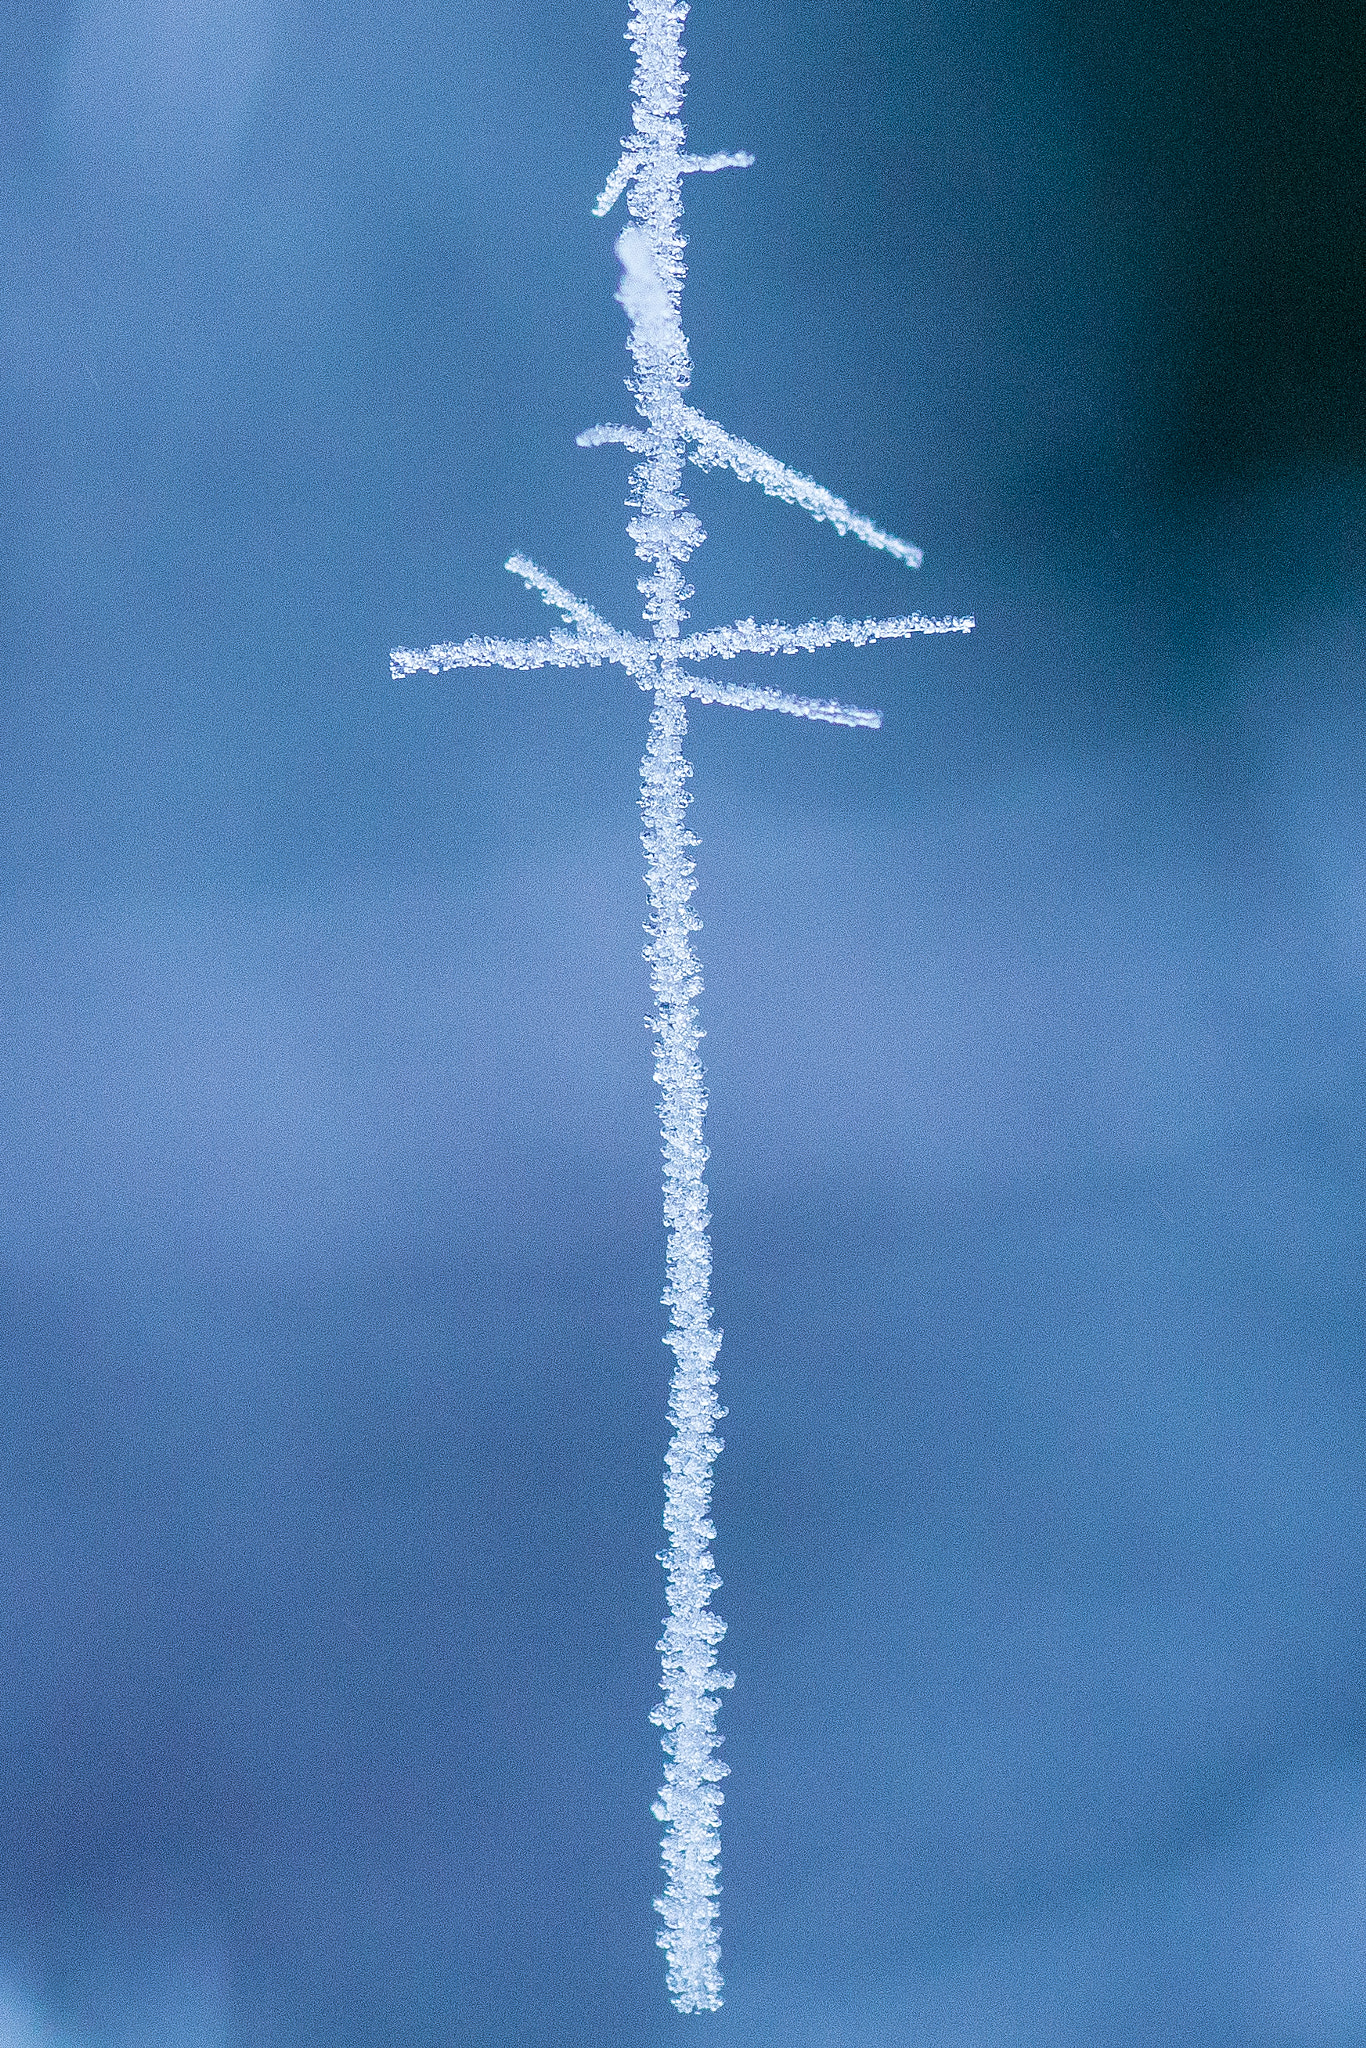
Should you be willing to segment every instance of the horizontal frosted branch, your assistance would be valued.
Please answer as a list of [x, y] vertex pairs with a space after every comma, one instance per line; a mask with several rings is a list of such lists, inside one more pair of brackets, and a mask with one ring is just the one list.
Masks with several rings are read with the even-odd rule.
[[766, 493], [803, 508], [818, 520], [829, 521], [841, 534], [851, 533], [871, 547], [888, 551], [911, 567], [918, 568], [923, 560], [922, 549], [883, 531], [841, 499], [812, 480], [786, 467], [768, 454], [728, 432], [693, 409], [684, 408], [685, 433], [693, 443], [691, 458], [701, 468], [728, 467], [743, 481], [758, 481]]
[[841, 726], [879, 729], [883, 721], [880, 711], [860, 709], [833, 701], [803, 697], [760, 686], [721, 685], [704, 678], [689, 679], [688, 694], [699, 701], [720, 704], [748, 710], [768, 710]]
[[751, 152], [739, 151], [735, 152], [716, 152], [705, 155], [685, 155], [681, 161], [681, 169], [688, 173], [717, 171], [728, 168], [751, 168], [755, 160]]
[[516, 670], [532, 670], [546, 666], [569, 667], [596, 665], [619, 658], [609, 648], [581, 637], [555, 633], [546, 638], [524, 641], [512, 641], [484, 636], [475, 637], [458, 644], [440, 643], [422, 650], [396, 649], [391, 654], [391, 674], [395, 680], [423, 671], [435, 674], [451, 669], [500, 667]]
[[752, 618], [724, 627], [690, 635], [679, 643], [677, 652], [680, 659], [695, 660], [718, 658], [729, 660], [742, 653], [768, 654], [809, 652], [839, 644], [864, 645], [874, 641], [973, 629], [973, 619], [929, 619], [917, 613], [907, 617], [850, 621], [837, 617], [793, 627], [777, 623], [758, 625]]
[[615, 444], [623, 445], [634, 452], [644, 454], [652, 453], [652, 444], [649, 436], [640, 430], [616, 424], [597, 425], [576, 435], [576, 445], [584, 448]]

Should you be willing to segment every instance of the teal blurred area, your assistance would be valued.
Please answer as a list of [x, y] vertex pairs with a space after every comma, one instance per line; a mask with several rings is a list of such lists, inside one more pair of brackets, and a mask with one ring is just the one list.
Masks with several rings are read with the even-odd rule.
[[660, 1515], [668, 1367], [636, 789], [647, 704], [615, 671], [389, 678], [389, 648], [546, 625], [502, 562], [519, 547], [621, 625], [638, 609], [622, 449], [578, 450], [574, 434], [629, 407], [611, 221], [590, 216], [629, 113], [630, 58], [616, 1], [531, 14], [414, 0], [313, 11], [276, 0], [37, 0], [0, 20], [0, 2033], [4, 2048], [653, 2048], [695, 2031], [740, 2048], [1358, 2048], [1366, 2023], [1366, 1673], [1363, 1668], [1366, 787], [1366, 276], [1360, 256], [1366, 45], [1352, 10], [1128, 1], [1086, 20], [1043, 3], [697, 5], [688, 26], [691, 145], [754, 151], [754, 168], [687, 182], [695, 403], [926, 550], [916, 575], [720, 474], [696, 477], [695, 621], [974, 612], [970, 639], [830, 650], [783, 667], [783, 686], [884, 708], [877, 735], [697, 707], [692, 746], [725, 1447], [715, 1495], [728, 1694], [721, 2014], [673, 2015], [654, 1943]]

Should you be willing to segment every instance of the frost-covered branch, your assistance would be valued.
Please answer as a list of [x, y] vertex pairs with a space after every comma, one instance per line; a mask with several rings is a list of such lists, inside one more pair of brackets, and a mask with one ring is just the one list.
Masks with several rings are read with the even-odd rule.
[[597, 426], [579, 433], [576, 437], [576, 445], [586, 448], [608, 445], [623, 445], [635, 452], [644, 454], [650, 452], [651, 443], [648, 435], [638, 430], [621, 425], [609, 424]]
[[615, 664], [655, 697], [640, 781], [656, 1076], [660, 1091], [669, 1345], [675, 1356], [669, 1410], [673, 1433], [665, 1462], [666, 1620], [661, 1643], [663, 1700], [654, 1711], [667, 1761], [655, 1814], [663, 1824], [664, 1897], [658, 1901], [669, 1991], [681, 2012], [713, 2010], [722, 2002], [718, 1927], [720, 1782], [717, 1694], [733, 1682], [715, 1663], [725, 1626], [709, 1605], [719, 1584], [710, 1549], [712, 1464], [719, 1451], [716, 1359], [721, 1339], [711, 1322], [705, 1095], [697, 1007], [703, 981], [693, 947], [693, 835], [687, 831], [687, 700], [875, 729], [881, 713], [759, 686], [719, 684], [683, 664], [972, 631], [972, 618], [922, 616], [759, 624], [753, 619], [685, 634], [690, 589], [682, 570], [706, 536], [683, 495], [684, 464], [721, 468], [915, 568], [922, 550], [885, 532], [830, 491], [722, 428], [686, 403], [692, 368], [680, 310], [685, 271], [681, 221], [683, 176], [749, 165], [748, 152], [689, 153], [685, 147], [681, 34], [687, 0], [630, 0], [629, 38], [635, 54], [632, 133], [593, 210], [601, 217], [625, 194], [631, 219], [615, 241], [639, 426], [598, 425], [578, 435], [579, 446], [621, 445], [634, 455], [628, 532], [648, 572], [640, 583], [647, 635], [621, 632], [524, 555], [513, 555], [506, 565], [574, 630], [522, 641], [482, 637], [391, 655], [393, 676], [481, 666], [522, 670]]
[[762, 450], [732, 434], [690, 407], [685, 411], [685, 431], [691, 444], [691, 459], [701, 468], [729, 467], [742, 481], [757, 481], [768, 495], [803, 508], [819, 521], [829, 521], [840, 534], [850, 533], [871, 547], [887, 551], [913, 568], [921, 567], [923, 550], [883, 531], [821, 485], [782, 464]]
[[690, 682], [688, 694], [699, 701], [722, 704], [746, 710], [770, 710], [835, 725], [880, 729], [883, 721], [881, 712], [844, 705], [835, 701], [801, 697], [763, 686], [722, 685], [705, 678], [696, 678]]
[[623, 273], [618, 296], [630, 320], [631, 388], [648, 431], [632, 481], [636, 512], [627, 529], [650, 572], [642, 587], [658, 665], [641, 791], [656, 1064], [664, 1154], [668, 1343], [676, 1355], [669, 1410], [673, 1433], [665, 1468], [666, 1588], [668, 1615], [661, 1644], [663, 1701], [656, 1711], [666, 1757], [665, 1782], [654, 1811], [664, 1826], [665, 1894], [658, 1902], [670, 1994], [681, 2011], [714, 2010], [721, 1995], [717, 1914], [721, 1764], [717, 1756], [716, 1696], [731, 1680], [715, 1666], [724, 1624], [709, 1607], [718, 1582], [711, 1557], [711, 1470], [719, 1449], [715, 1361], [721, 1338], [711, 1324], [704, 1087], [696, 1003], [702, 981], [694, 952], [692, 835], [685, 828], [689, 766], [683, 754], [688, 683], [676, 661], [687, 595], [681, 568], [704, 535], [682, 496], [684, 403], [692, 367], [678, 309], [685, 268], [679, 222], [684, 171], [682, 0], [632, 0], [628, 33], [636, 58], [632, 89], [637, 161], [624, 182], [632, 222], [615, 243]]
[[454, 668], [499, 666], [522, 671], [547, 666], [573, 667], [613, 662], [637, 677], [651, 675], [655, 659], [650, 644], [633, 635], [621, 633], [529, 559], [517, 553], [504, 564], [578, 630], [573, 636], [559, 633], [530, 641], [509, 641], [480, 635], [458, 644], [441, 643], [421, 651], [397, 649], [391, 655], [391, 673], [395, 679], [421, 671], [436, 673]]
[[[682, 422], [690, 460], [701, 469], [729, 468], [743, 481], [757, 481], [767, 494], [808, 511], [818, 521], [829, 521], [840, 534], [850, 533], [870, 547], [886, 551], [912, 568], [922, 566], [923, 550], [884, 531], [824, 487], [776, 460], [764, 451], [730, 433], [689, 406], [684, 408]], [[606, 424], [579, 433], [576, 444], [585, 447], [619, 444], [643, 453], [649, 449], [648, 437], [626, 426]]]
[[627, 146], [593, 206], [593, 214], [598, 217], [603, 217], [610, 211], [630, 181], [638, 172], [641, 166], [641, 152], [637, 149]]
[[679, 659], [731, 659], [739, 654], [752, 652], [766, 654], [812, 652], [838, 644], [861, 646], [877, 640], [907, 638], [920, 634], [972, 631], [972, 618], [928, 619], [917, 613], [907, 617], [847, 622], [840, 617], [793, 627], [777, 623], [759, 625], [752, 619], [737, 621], [734, 625], [693, 634], [678, 643]]
[[[596, 217], [604, 217], [612, 208], [627, 186], [643, 167], [643, 152], [628, 144], [623, 146], [623, 154], [594, 204], [593, 211]], [[731, 168], [748, 168], [754, 164], [753, 154], [743, 151], [730, 152], [715, 152], [705, 156], [685, 155], [680, 158], [679, 168], [682, 173], [708, 173]]]
[[653, 674], [654, 654], [650, 644], [633, 634], [622, 633], [607, 623], [586, 603], [575, 596], [526, 557], [515, 553], [505, 564], [506, 569], [517, 575], [550, 606], [559, 610], [566, 623], [578, 627], [578, 643], [600, 649], [603, 658], [615, 662], [637, 677]]
[[513, 554], [505, 564], [506, 570], [520, 577], [527, 587], [541, 596], [546, 603], [559, 611], [567, 624], [576, 625], [583, 636], [612, 641], [621, 637], [585, 602], [579, 599], [528, 558], [520, 554]]
[[681, 167], [684, 173], [708, 173], [730, 168], [751, 168], [755, 160], [751, 153], [744, 151], [731, 152], [716, 152], [706, 155], [688, 155], [683, 158]]
[[511, 641], [479, 635], [458, 644], [440, 643], [423, 650], [397, 649], [391, 653], [391, 675], [396, 679], [423, 671], [435, 674], [451, 669], [501, 667], [516, 670], [531, 670], [546, 666], [573, 667], [598, 664], [616, 658], [611, 650], [587, 639], [556, 633], [546, 638], [527, 641]]

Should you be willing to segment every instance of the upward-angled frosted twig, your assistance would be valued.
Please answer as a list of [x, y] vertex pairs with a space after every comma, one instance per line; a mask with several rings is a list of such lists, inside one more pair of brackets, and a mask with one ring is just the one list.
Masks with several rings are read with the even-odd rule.
[[659, 1901], [670, 1994], [681, 2011], [712, 2010], [722, 2002], [717, 1915], [721, 1762], [718, 1758], [717, 1693], [733, 1682], [715, 1663], [725, 1624], [712, 1612], [711, 1474], [719, 1449], [716, 1359], [721, 1337], [711, 1323], [704, 1086], [696, 1005], [702, 982], [693, 946], [693, 837], [687, 830], [686, 702], [697, 700], [847, 726], [878, 727], [882, 714], [762, 686], [716, 683], [687, 664], [971, 631], [971, 618], [828, 619], [797, 626], [748, 620], [686, 635], [684, 566], [705, 537], [682, 492], [684, 462], [721, 468], [917, 569], [922, 550], [884, 531], [831, 492], [716, 424], [684, 402], [692, 371], [680, 314], [684, 243], [679, 233], [684, 175], [751, 164], [745, 151], [692, 155], [684, 149], [682, 44], [686, 0], [630, 0], [629, 39], [635, 53], [632, 134], [593, 209], [601, 217], [625, 194], [631, 218], [614, 245], [623, 270], [617, 295], [630, 320], [631, 388], [642, 426], [601, 425], [577, 436], [582, 446], [622, 445], [640, 458], [633, 473], [629, 533], [649, 573], [639, 584], [648, 636], [621, 632], [522, 554], [506, 564], [574, 630], [525, 641], [480, 638], [392, 654], [394, 676], [496, 665], [519, 670], [613, 663], [654, 694], [640, 796], [650, 916], [647, 927], [662, 1138], [669, 1344], [674, 1353], [664, 1515], [668, 1614], [661, 1643], [664, 1697], [651, 1716], [663, 1730], [666, 1779], [654, 1811], [663, 1824], [664, 1897]]

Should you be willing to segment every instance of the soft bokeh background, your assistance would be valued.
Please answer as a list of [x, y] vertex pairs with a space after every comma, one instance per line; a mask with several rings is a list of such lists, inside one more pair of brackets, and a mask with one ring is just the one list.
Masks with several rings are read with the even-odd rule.
[[635, 790], [647, 705], [615, 672], [388, 680], [389, 646], [547, 623], [500, 565], [519, 546], [624, 622], [634, 606], [621, 450], [577, 451], [573, 433], [625, 406], [613, 232], [589, 214], [629, 111], [622, 0], [533, 9], [418, 0], [29, 0], [0, 14], [0, 787], [0, 2042], [6, 2048], [990, 2048], [1331, 2048], [1366, 2040], [1366, 1375], [1363, 1371], [1366, 941], [1366, 35], [1348, 0], [1126, 0], [1087, 10], [1040, 0], [699, 0], [688, 31], [693, 145], [754, 150], [755, 169], [688, 183], [697, 403], [926, 548], [918, 578], [722, 476], [697, 478], [696, 619], [974, 609], [975, 636], [784, 663], [784, 683], [885, 707], [880, 736], [700, 710], [693, 739], [727, 1446], [716, 1484], [728, 1664], [723, 2013], [676, 2017], [654, 1945], [657, 1563], [667, 1370]]

